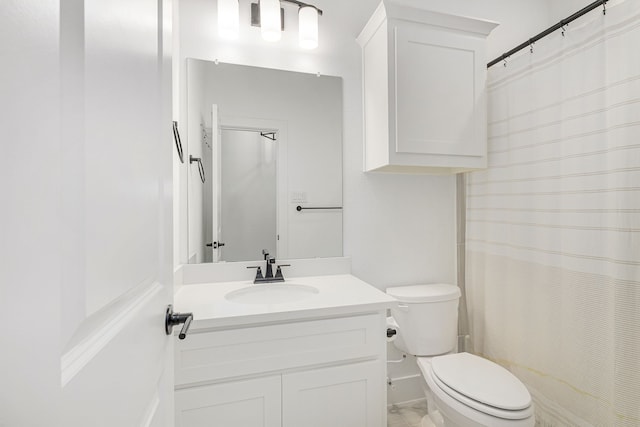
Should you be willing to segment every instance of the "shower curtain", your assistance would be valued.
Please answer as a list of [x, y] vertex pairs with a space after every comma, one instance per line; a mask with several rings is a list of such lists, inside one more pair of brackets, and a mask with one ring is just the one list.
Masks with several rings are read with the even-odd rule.
[[560, 31], [544, 39], [503, 66], [497, 65], [490, 69], [488, 91], [489, 119], [489, 169], [467, 175], [466, 244], [466, 290], [473, 351], [507, 367], [526, 384], [534, 399], [538, 426], [640, 426], [640, 1], [630, 0], [608, 9], [606, 15], [596, 11], [570, 25], [563, 36]]

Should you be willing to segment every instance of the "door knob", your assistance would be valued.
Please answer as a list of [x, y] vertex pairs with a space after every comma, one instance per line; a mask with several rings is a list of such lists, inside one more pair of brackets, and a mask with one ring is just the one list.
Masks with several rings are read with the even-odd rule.
[[166, 312], [165, 319], [165, 331], [167, 335], [172, 335], [173, 327], [180, 324], [184, 324], [180, 332], [178, 337], [182, 340], [186, 338], [187, 333], [191, 323], [193, 319], [193, 313], [179, 313], [173, 312], [173, 308], [172, 305], [168, 305]]

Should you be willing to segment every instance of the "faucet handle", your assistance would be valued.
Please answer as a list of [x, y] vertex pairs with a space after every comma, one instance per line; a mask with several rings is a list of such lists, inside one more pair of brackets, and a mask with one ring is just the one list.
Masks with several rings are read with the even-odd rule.
[[274, 278], [275, 279], [279, 280], [284, 281], [284, 278], [281, 269], [281, 267], [287, 267], [291, 265], [289, 264], [281, 264], [277, 266], [276, 272]]
[[260, 266], [248, 266], [247, 269], [253, 269], [253, 268], [257, 269], [256, 274], [254, 281], [254, 283], [259, 280], [264, 278], [263, 277], [262, 271]]

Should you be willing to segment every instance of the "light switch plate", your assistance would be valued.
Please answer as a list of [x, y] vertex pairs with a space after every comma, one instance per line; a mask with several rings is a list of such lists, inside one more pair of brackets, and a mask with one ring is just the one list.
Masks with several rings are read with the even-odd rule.
[[295, 191], [291, 192], [291, 203], [307, 203], [307, 193], [305, 192], [304, 192]]

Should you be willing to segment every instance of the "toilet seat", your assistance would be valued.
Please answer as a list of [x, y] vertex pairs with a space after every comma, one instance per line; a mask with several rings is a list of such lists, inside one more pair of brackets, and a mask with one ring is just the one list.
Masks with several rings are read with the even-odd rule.
[[437, 395], [450, 406], [464, 412], [476, 411], [490, 417], [496, 417], [505, 420], [522, 420], [533, 416], [533, 409], [530, 395], [524, 386], [518, 379], [505, 369], [485, 359], [466, 353], [459, 353], [450, 355], [435, 357], [431, 359], [423, 358], [418, 358], [418, 364], [433, 393]]
[[494, 417], [506, 419], [515, 420], [527, 418], [533, 414], [533, 411], [530, 406], [522, 410], [507, 410], [487, 405], [469, 398], [452, 389], [440, 381], [436, 375], [435, 376], [432, 371], [431, 377], [439, 390], [442, 391], [455, 401], [461, 404], [471, 408], [477, 411]]

